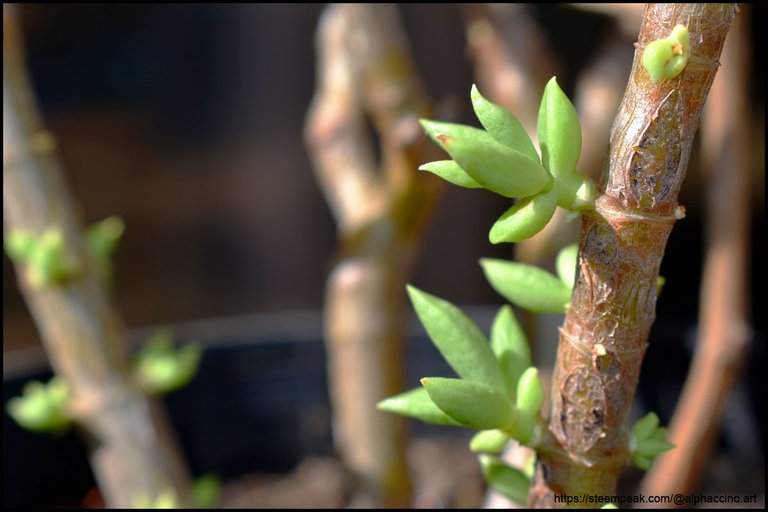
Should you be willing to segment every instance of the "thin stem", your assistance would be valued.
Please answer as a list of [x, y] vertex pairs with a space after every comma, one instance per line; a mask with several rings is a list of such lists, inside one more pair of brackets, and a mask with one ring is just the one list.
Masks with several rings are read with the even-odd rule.
[[26, 277], [26, 265], [15, 263], [18, 283], [35, 320], [54, 371], [63, 377], [72, 392], [72, 410], [89, 443], [91, 462], [98, 482], [109, 506], [128, 509], [141, 499], [154, 499], [171, 488], [181, 504], [187, 503], [187, 473], [161, 409], [130, 384], [127, 348], [123, 326], [108, 299], [95, 267], [89, 260], [84, 249], [82, 231], [62, 172], [53, 137], [44, 127], [34, 99], [27, 74], [15, 8], [6, 4], [3, 8], [4, 43], [3, 160], [3, 187], [5, 234], [19, 230], [39, 237], [48, 227], [57, 227], [64, 234], [65, 250], [82, 264], [83, 272], [66, 283], [39, 288], [31, 286]]
[[699, 334], [695, 356], [681, 397], [670, 426], [669, 440], [678, 447], [658, 458], [651, 473], [644, 479], [642, 492], [655, 495], [692, 492], [716, 440], [725, 400], [737, 380], [750, 343], [751, 333], [748, 317], [748, 260], [750, 196], [748, 186], [748, 159], [751, 146], [749, 124], [750, 114], [748, 105], [749, 91], [748, 71], [750, 52], [746, 16], [742, 13], [737, 19], [726, 41], [723, 53], [723, 66], [713, 84], [702, 124], [702, 162], [708, 179], [707, 212], [708, 239], [704, 267], [699, 318]]
[[[395, 6], [338, 4], [325, 8], [317, 33], [318, 67], [318, 88], [307, 119], [305, 135], [319, 183], [338, 222], [340, 239], [339, 261], [328, 278], [325, 309], [325, 330], [334, 418], [334, 441], [342, 459], [359, 483], [358, 505], [409, 506], [411, 489], [405, 451], [405, 419], [375, 410], [377, 402], [404, 389], [402, 314], [405, 296], [404, 285], [422, 233], [437, 196], [440, 181], [431, 176], [417, 176], [416, 168], [427, 159], [428, 144], [418, 123], [419, 117], [428, 116], [430, 108], [408, 53], [406, 41]], [[379, 173], [366, 127], [367, 113], [380, 139], [382, 158]]]

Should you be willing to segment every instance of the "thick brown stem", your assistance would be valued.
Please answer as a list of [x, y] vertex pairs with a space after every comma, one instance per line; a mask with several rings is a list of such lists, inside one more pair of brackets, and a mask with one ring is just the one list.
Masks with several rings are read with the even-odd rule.
[[[562, 494], [573, 496], [585, 494], [612, 495], [620, 472], [627, 459], [627, 419], [631, 409], [648, 336], [655, 315], [656, 279], [669, 233], [681, 211], [676, 201], [686, 171], [692, 142], [700, 117], [701, 111], [718, 66], [718, 58], [736, 10], [735, 4], [650, 4], [646, 7], [629, 82], [611, 133], [609, 166], [602, 180], [603, 194], [597, 199], [595, 212], [583, 217], [578, 276], [571, 303], [561, 333], [553, 379], [549, 428], [539, 452], [540, 458], [529, 502], [535, 506], [565, 506], [554, 498]], [[643, 49], [650, 41], [667, 37], [676, 24], [683, 24], [690, 30], [691, 56], [682, 75], [654, 85], [641, 64]]]
[[723, 53], [723, 66], [714, 82], [704, 114], [702, 129], [702, 162], [708, 177], [707, 211], [708, 241], [703, 274], [697, 349], [681, 398], [670, 426], [669, 441], [677, 445], [675, 449], [659, 457], [643, 483], [643, 492], [652, 495], [692, 493], [717, 436], [724, 402], [738, 377], [751, 336], [748, 318], [748, 260], [750, 196], [748, 186], [748, 163], [750, 140], [748, 100], [749, 96], [748, 68], [750, 55], [746, 16], [740, 13], [726, 41]]
[[16, 263], [18, 283], [36, 322], [54, 371], [63, 377], [73, 394], [72, 410], [77, 421], [84, 429], [91, 448], [91, 460], [96, 477], [109, 506], [127, 508], [141, 499], [155, 499], [162, 492], [173, 490], [182, 504], [187, 503], [187, 473], [162, 412], [130, 383], [124, 330], [108, 299], [95, 267], [89, 260], [83, 245], [82, 232], [60, 166], [52, 136], [45, 131], [29, 85], [14, 8], [4, 4], [3, 13], [4, 37], [3, 187], [5, 234], [19, 230], [39, 237], [47, 228], [58, 227], [64, 235], [65, 251], [82, 264], [82, 273], [65, 283], [44, 287], [31, 287], [26, 277], [26, 265]]
[[[403, 364], [404, 344], [401, 319], [404, 303], [404, 283], [426, 220], [436, 200], [438, 181], [429, 176], [417, 176], [415, 169], [426, 160], [426, 141], [417, 122], [419, 117], [429, 115], [429, 106], [410, 59], [395, 5], [355, 5], [330, 5], [323, 14], [317, 36], [318, 63], [318, 90], [310, 110], [306, 127], [306, 138], [318, 178], [337, 221], [341, 238], [339, 261], [329, 277], [326, 294], [325, 330], [334, 418], [335, 443], [343, 462], [356, 478], [365, 495], [357, 505], [409, 506], [411, 490], [405, 450], [405, 419], [377, 411], [375, 403], [404, 389]], [[379, 136], [382, 153], [381, 173], [377, 171], [364, 119], [367, 111]]]

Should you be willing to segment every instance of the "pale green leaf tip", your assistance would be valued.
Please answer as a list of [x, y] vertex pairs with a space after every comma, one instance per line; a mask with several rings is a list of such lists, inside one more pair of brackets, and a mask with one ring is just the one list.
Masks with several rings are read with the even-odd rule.
[[421, 125], [424, 130], [428, 135], [432, 136], [436, 135], [435, 133], [438, 129], [439, 124], [435, 121], [423, 118], [419, 120]]

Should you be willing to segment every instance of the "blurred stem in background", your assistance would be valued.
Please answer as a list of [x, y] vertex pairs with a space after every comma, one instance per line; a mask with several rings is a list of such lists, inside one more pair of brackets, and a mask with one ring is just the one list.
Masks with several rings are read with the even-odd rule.
[[752, 335], [748, 313], [748, 275], [750, 192], [748, 187], [752, 113], [749, 108], [750, 88], [749, 76], [751, 57], [749, 26], [749, 5], [742, 5], [724, 46], [721, 67], [713, 84], [703, 115], [701, 146], [702, 154], [701, 162], [706, 175], [706, 209], [707, 243], [702, 283], [696, 351], [680, 400], [671, 423], [669, 441], [676, 444], [677, 448], [659, 457], [653, 469], [644, 479], [642, 492], [649, 495], [688, 494], [695, 492], [696, 484], [717, 439], [725, 400], [739, 378]]
[[[412, 488], [407, 465], [405, 419], [376, 410], [376, 402], [404, 390], [404, 351], [403, 314], [405, 302], [405, 283], [416, 255], [423, 231], [435, 204], [441, 184], [439, 179], [416, 170], [421, 163], [430, 160], [430, 148], [417, 120], [430, 115], [431, 108], [409, 54], [396, 5], [389, 4], [375, 5], [338, 4], [325, 7], [317, 32], [317, 90], [306, 121], [305, 137], [319, 182], [338, 225], [339, 241], [338, 260], [328, 279], [325, 303], [325, 337], [328, 356], [335, 447], [357, 484], [352, 503], [358, 506], [410, 506]], [[381, 149], [381, 164], [377, 164], [367, 121], [371, 121]]]
[[38, 237], [51, 228], [61, 233], [62, 249], [77, 269], [65, 281], [39, 286], [29, 280], [28, 265], [15, 261], [18, 284], [36, 322], [54, 372], [63, 377], [71, 394], [70, 413], [84, 434], [95, 476], [108, 506], [128, 509], [143, 500], [154, 501], [172, 492], [178, 505], [188, 504], [188, 474], [161, 406], [138, 390], [129, 380], [130, 371], [124, 328], [109, 301], [95, 261], [87, 255], [83, 240], [83, 233], [64, 179], [52, 136], [44, 127], [34, 99], [26, 69], [16, 7], [5, 4], [3, 8], [4, 54], [3, 155], [3, 200], [5, 237], [14, 232]]

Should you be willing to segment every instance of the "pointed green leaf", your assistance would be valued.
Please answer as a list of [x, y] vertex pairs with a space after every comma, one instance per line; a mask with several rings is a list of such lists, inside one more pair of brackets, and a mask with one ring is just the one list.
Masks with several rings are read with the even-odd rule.
[[495, 457], [483, 454], [480, 454], [479, 459], [485, 479], [494, 490], [514, 501], [525, 506], [528, 502], [528, 497], [530, 486], [530, 481], [522, 471], [505, 464]]
[[125, 229], [125, 225], [121, 218], [114, 216], [110, 216], [103, 220], [95, 223], [88, 227], [85, 234], [85, 241], [87, 246], [91, 253], [99, 257], [105, 258], [109, 257], [114, 250]]
[[636, 453], [642, 456], [650, 457], [654, 457], [664, 452], [675, 448], [675, 445], [666, 441], [652, 438], [641, 440], [637, 441]]
[[482, 125], [493, 138], [499, 142], [524, 154], [536, 162], [541, 161], [533, 143], [520, 122], [506, 109], [486, 99], [479, 91], [474, 84], [471, 91], [471, 98], [474, 110]]
[[468, 380], [434, 377], [421, 379], [421, 381], [433, 402], [448, 415], [463, 425], [477, 429], [501, 429], [510, 426], [515, 421], [515, 412], [514, 407], [504, 393], [495, 388], [482, 383]]
[[491, 348], [500, 362], [507, 386], [507, 393], [511, 400], [515, 398], [517, 383], [524, 370], [531, 365], [531, 351], [525, 334], [515, 317], [510, 305], [504, 305], [497, 314], [491, 328]]
[[524, 411], [517, 409], [516, 421], [508, 430], [513, 438], [523, 445], [533, 446], [537, 441], [533, 440], [536, 434], [536, 428], [538, 416], [538, 412], [534, 413], [529, 411]]
[[33, 432], [40, 432], [63, 433], [71, 424], [71, 420], [66, 413], [69, 397], [68, 389], [64, 381], [58, 377], [54, 377], [46, 384], [36, 381], [31, 381], [25, 385], [22, 396], [12, 398], [7, 405], [7, 410], [10, 416], [22, 427]]
[[544, 402], [544, 388], [539, 375], [538, 370], [534, 367], [529, 367], [522, 374], [518, 382], [516, 398], [516, 406], [519, 410], [537, 415]]
[[667, 427], [658, 427], [653, 433], [650, 437], [650, 438], [663, 441], [666, 441], [667, 437], [668, 430]]
[[172, 335], [168, 329], [158, 329], [148, 340], [140, 350], [136, 360], [136, 376], [141, 387], [146, 391], [152, 393], [166, 393], [180, 389], [192, 380], [197, 371], [202, 355], [202, 349], [198, 344], [192, 343], [186, 344], [177, 349], [173, 346]]
[[546, 85], [539, 111], [537, 129], [544, 167], [548, 170], [557, 178], [564, 174], [574, 172], [581, 152], [582, 138], [581, 129], [577, 113], [571, 102], [557, 84], [555, 76]]
[[491, 243], [496, 244], [504, 242], [516, 243], [533, 236], [542, 230], [553, 216], [557, 206], [557, 190], [552, 190], [519, 200], [516, 204], [509, 209], [495, 222], [490, 231], [489, 236]]
[[458, 165], [473, 179], [487, 189], [507, 197], [527, 197], [541, 191], [551, 180], [549, 173], [537, 162], [520, 152], [501, 144], [485, 131], [463, 125], [425, 120], [421, 120], [422, 125], [431, 138], [447, 151]]
[[555, 178], [555, 187], [557, 190], [557, 205], [568, 210], [574, 210], [573, 206], [577, 199], [577, 195], [580, 189], [586, 182], [586, 178], [575, 171], [563, 172]]
[[452, 160], [443, 160], [441, 161], [436, 161], [424, 164], [418, 168], [421, 170], [431, 172], [439, 176], [450, 183], [467, 188], [471, 188], [475, 189], [483, 187], [468, 175], [457, 163]]
[[652, 468], [653, 464], [653, 458], [640, 455], [640, 454], [634, 452], [630, 454], [631, 461], [639, 468], [648, 471]]
[[458, 308], [449, 302], [408, 285], [407, 290], [416, 312], [430, 338], [448, 363], [460, 377], [489, 385], [500, 390], [505, 390], [504, 378], [499, 364], [492, 351], [488, 342], [479, 327]]
[[207, 509], [215, 507], [221, 491], [221, 481], [215, 474], [209, 473], [198, 478], [193, 482], [191, 492], [194, 506], [198, 508]]
[[34, 248], [35, 240], [29, 233], [18, 230], [12, 230], [5, 238], [5, 248], [8, 255], [13, 261], [20, 261], [27, 260], [30, 256]]
[[50, 227], [34, 242], [28, 255], [27, 277], [32, 287], [39, 288], [57, 283], [61, 283], [76, 276], [80, 269], [79, 263], [73, 255], [68, 252], [62, 230], [58, 228]]
[[533, 312], [544, 313], [563, 313], [572, 293], [571, 289], [555, 276], [548, 272], [533, 266], [502, 260], [485, 258], [480, 262], [487, 279], [495, 290], [512, 303]]
[[650, 412], [635, 423], [632, 429], [632, 434], [638, 441], [650, 438], [658, 428], [659, 424], [659, 418], [654, 412]]
[[502, 451], [510, 439], [509, 434], [500, 430], [494, 429], [492, 430], [483, 430], [476, 433], [472, 438], [470, 442], [470, 450], [476, 453], [484, 453], [497, 454]]
[[563, 248], [558, 254], [556, 260], [556, 271], [562, 282], [567, 285], [570, 289], [574, 288], [576, 276], [576, 269], [578, 261], [578, 244], [572, 244]]
[[384, 399], [377, 404], [378, 409], [384, 411], [418, 419], [426, 423], [437, 425], [448, 425], [455, 426], [460, 424], [443, 412], [430, 398], [424, 387], [415, 389]]

